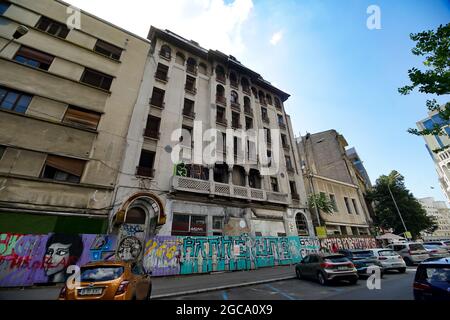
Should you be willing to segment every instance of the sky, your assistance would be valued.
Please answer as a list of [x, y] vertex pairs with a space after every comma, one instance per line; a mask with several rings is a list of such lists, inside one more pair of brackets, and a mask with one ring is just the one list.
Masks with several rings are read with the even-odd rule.
[[[290, 115], [296, 135], [335, 129], [345, 137], [350, 147], [354, 146], [363, 162], [373, 183], [381, 175], [395, 169], [405, 177], [405, 184], [417, 198], [432, 196], [437, 200], [445, 200], [438, 183], [437, 174], [422, 138], [407, 133], [407, 128], [415, 128], [416, 122], [425, 118], [428, 113], [424, 102], [433, 96], [416, 93], [406, 96], [400, 95], [396, 89], [410, 83], [406, 72], [413, 67], [422, 68], [422, 59], [410, 53], [415, 43], [409, 39], [409, 34], [434, 29], [439, 25], [450, 22], [450, 0], [281, 0], [133, 0], [121, 1], [99, 0], [65, 0], [69, 3], [143, 37], [147, 36], [150, 25], [172, 31], [188, 39], [196, 40], [205, 49], [216, 49], [234, 56], [246, 66], [259, 73], [274, 85], [292, 95], [285, 105], [286, 112]], [[370, 5], [376, 5], [380, 10], [380, 29], [368, 29], [367, 22], [374, 11], [367, 11]], [[449, 102], [449, 96], [436, 97], [439, 103]]]

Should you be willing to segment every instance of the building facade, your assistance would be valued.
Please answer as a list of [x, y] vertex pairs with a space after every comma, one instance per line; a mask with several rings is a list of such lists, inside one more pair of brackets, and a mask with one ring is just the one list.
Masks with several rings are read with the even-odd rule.
[[[0, 231], [26, 234], [55, 232], [74, 233], [101, 233], [107, 230], [108, 215], [113, 205], [115, 185], [125, 149], [128, 128], [138, 93], [150, 45], [149, 41], [141, 38], [85, 12], [75, 12], [63, 1], [43, 0], [38, 1], [13, 0], [0, 2], [0, 48], [5, 46], [0, 55]], [[19, 25], [27, 27], [29, 32], [8, 44]], [[79, 27], [70, 29], [66, 22], [73, 13], [80, 23]]]
[[[366, 188], [366, 181], [353, 164], [346, 152], [347, 142], [343, 136], [334, 130], [329, 130], [323, 132], [301, 136], [297, 141], [307, 194], [324, 194], [333, 204], [333, 213], [320, 212], [320, 224], [326, 227], [327, 235], [369, 235], [372, 221], [364, 195]], [[315, 224], [319, 223], [316, 217]], [[316, 212], [312, 212], [313, 218]]]
[[[306, 195], [302, 177], [299, 172], [296, 146], [289, 117], [284, 110], [283, 103], [289, 96], [266, 81], [257, 73], [247, 68], [234, 58], [217, 51], [204, 49], [194, 41], [183, 38], [173, 32], [152, 27], [148, 37], [152, 44], [145, 68], [143, 81], [130, 125], [125, 156], [115, 191], [115, 207], [111, 211], [110, 220], [111, 232], [119, 232], [124, 224], [140, 224], [144, 228], [145, 236], [206, 236], [237, 235], [268, 236], [314, 235], [310, 216], [306, 204]], [[263, 161], [271, 162], [272, 166], [265, 165], [266, 171], [261, 169]], [[249, 138], [243, 136], [245, 132], [257, 132]], [[259, 132], [263, 138], [257, 141], [255, 137]]]
[[[444, 135], [424, 135], [423, 137], [425, 141], [425, 146], [434, 163], [441, 189], [445, 196], [448, 202], [450, 202], [450, 153], [448, 149], [435, 153], [434, 150], [440, 149], [450, 145], [450, 128], [448, 125], [443, 128], [446, 134]], [[416, 123], [419, 130], [429, 129], [432, 130], [435, 124], [443, 125], [444, 122], [439, 115], [438, 111], [430, 111], [427, 118], [426, 118]]]
[[424, 198], [418, 199], [422, 206], [426, 211], [428, 216], [434, 218], [437, 224], [438, 228], [432, 234], [426, 233], [422, 234], [423, 238], [427, 240], [436, 239], [450, 239], [450, 210], [447, 205], [444, 201], [436, 201], [431, 197]]

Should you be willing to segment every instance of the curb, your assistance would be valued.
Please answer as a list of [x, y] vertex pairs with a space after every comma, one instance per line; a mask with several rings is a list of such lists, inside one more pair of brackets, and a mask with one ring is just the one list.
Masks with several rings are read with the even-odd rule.
[[159, 299], [180, 296], [189, 295], [201, 293], [214, 291], [218, 291], [232, 288], [249, 286], [267, 283], [280, 281], [294, 279], [297, 277], [295, 276], [287, 276], [285, 277], [277, 278], [250, 282], [246, 282], [238, 284], [228, 285], [209, 288], [202, 289], [198, 289], [166, 294], [152, 295], [150, 299]]

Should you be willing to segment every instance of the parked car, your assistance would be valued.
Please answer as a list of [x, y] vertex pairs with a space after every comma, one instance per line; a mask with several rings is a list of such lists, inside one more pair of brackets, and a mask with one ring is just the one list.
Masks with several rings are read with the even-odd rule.
[[402, 257], [397, 253], [391, 249], [381, 248], [377, 248], [375, 249], [369, 249], [379, 261], [383, 267], [384, 271], [397, 270], [401, 273], [406, 272], [406, 264]]
[[446, 240], [442, 241], [430, 241], [424, 242], [424, 246], [427, 245], [434, 245], [441, 246], [445, 249], [450, 253], [450, 241]]
[[141, 265], [121, 261], [119, 262], [97, 262], [89, 263], [80, 268], [80, 285], [71, 289], [65, 285], [62, 289], [59, 296], [59, 300], [150, 300], [152, 285], [151, 283], [150, 274], [145, 273]]
[[339, 250], [338, 253], [345, 255], [355, 266], [357, 270], [359, 276], [369, 276], [371, 273], [367, 269], [372, 266], [376, 266], [380, 268], [382, 277], [384, 272], [382, 265], [370, 250], [350, 250], [346, 249], [344, 250]]
[[392, 249], [402, 256], [407, 266], [411, 266], [419, 263], [429, 258], [430, 257], [427, 251], [424, 247], [422, 243], [416, 242], [406, 242], [404, 243], [396, 243], [388, 245], [388, 248]]
[[432, 244], [434, 245], [428, 244], [424, 244], [424, 246], [430, 256], [430, 258], [441, 258], [448, 257], [449, 255], [449, 251], [448, 253], [447, 249], [440, 245], [438, 245]]
[[321, 285], [325, 285], [333, 281], [337, 281], [344, 280], [348, 281], [352, 284], [356, 284], [358, 279], [357, 271], [353, 263], [348, 258], [341, 254], [318, 253], [308, 255], [298, 264], [296, 266], [296, 274], [299, 279], [309, 278], [317, 280]]
[[450, 258], [432, 258], [421, 263], [417, 269], [413, 286], [414, 298], [416, 300], [450, 300]]

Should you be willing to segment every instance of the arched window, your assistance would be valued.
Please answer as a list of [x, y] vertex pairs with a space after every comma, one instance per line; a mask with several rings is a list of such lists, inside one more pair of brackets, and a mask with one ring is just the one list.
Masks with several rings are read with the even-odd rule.
[[224, 68], [220, 65], [217, 65], [215, 70], [216, 74], [216, 79], [219, 81], [223, 82], [227, 81], [225, 79], [225, 72]]
[[244, 76], [241, 80], [242, 88], [245, 93], [250, 94], [250, 85], [249, 80], [245, 77]]
[[259, 100], [261, 104], [265, 105], [266, 103], [265, 96], [264, 92], [260, 90], [258, 94], [259, 96]]
[[257, 89], [255, 87], [251, 87], [251, 90], [255, 98], [257, 99], [258, 97]]
[[275, 106], [275, 107], [281, 109], [281, 104], [280, 100], [276, 97], [274, 98]]
[[176, 57], [176, 61], [174, 61], [178, 64], [183, 65], [185, 64], [185, 57], [183, 53], [179, 52], [177, 52]]
[[249, 98], [245, 96], [244, 97], [244, 108], [251, 108], [251, 102], [250, 98]]
[[272, 105], [272, 99], [271, 95], [267, 94], [266, 97], [267, 101], [269, 105]]
[[244, 168], [241, 166], [235, 165], [234, 167], [233, 165], [232, 179], [232, 183], [235, 185], [241, 186], [245, 186], [245, 177], [246, 173]]
[[207, 75], [207, 67], [204, 63], [200, 63], [198, 67], [199, 74], [200, 73], [206, 75]]
[[233, 72], [231, 72], [230, 75], [230, 85], [236, 88], [238, 88], [238, 80], [236, 74]]
[[216, 101], [222, 103], [222, 104], [226, 104], [225, 91], [224, 87], [222, 85], [218, 84], [216, 87]]
[[262, 183], [262, 179], [259, 170], [255, 169], [250, 169], [249, 174], [249, 184], [250, 188], [261, 189]]
[[186, 67], [187, 72], [191, 73], [196, 75], [197, 73], [197, 62], [194, 58], [190, 57], [187, 60], [187, 69]]
[[307, 219], [303, 213], [300, 212], [296, 214], [296, 219], [295, 217], [297, 230], [299, 236], [307, 236], [309, 235]]
[[239, 102], [238, 96], [237, 92], [233, 90], [232, 92], [231, 90], [231, 103], [236, 104], [240, 103]]
[[146, 213], [143, 208], [137, 207], [133, 207], [127, 210], [126, 217], [125, 223], [136, 224], [145, 224], [146, 220]]
[[171, 49], [168, 45], [165, 45], [161, 46], [160, 52], [159, 54], [166, 59], [171, 59]]

